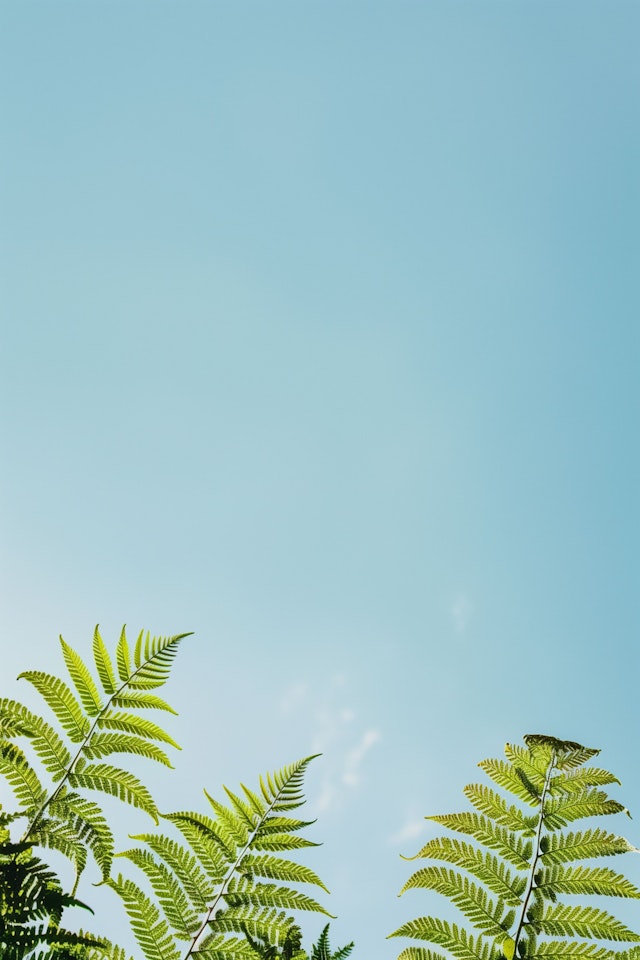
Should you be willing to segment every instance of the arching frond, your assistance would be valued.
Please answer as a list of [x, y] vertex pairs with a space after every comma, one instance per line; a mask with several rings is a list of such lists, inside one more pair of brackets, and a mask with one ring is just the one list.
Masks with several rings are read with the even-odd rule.
[[[169, 704], [148, 689], [164, 685], [180, 644], [187, 633], [163, 638], [141, 633], [132, 656], [123, 627], [115, 652], [117, 672], [97, 626], [92, 640], [96, 677], [77, 651], [60, 637], [61, 648], [71, 685], [60, 678], [40, 670], [26, 671], [20, 675], [35, 687], [55, 717], [52, 724], [14, 700], [0, 699], [0, 774], [11, 784], [23, 816], [29, 821], [23, 839], [55, 849], [71, 859], [81, 874], [89, 850], [94, 856], [104, 879], [108, 876], [113, 856], [113, 838], [98, 805], [81, 794], [89, 790], [114, 796], [147, 812], [157, 823], [158, 809], [146, 786], [130, 770], [98, 761], [115, 755], [143, 757], [171, 767], [169, 756], [159, 743], [177, 746], [167, 730], [138, 714], [137, 710], [158, 709], [175, 712]], [[29, 749], [39, 758], [52, 782], [45, 784], [29, 762]], [[12, 741], [24, 739], [27, 747]]]
[[412, 875], [402, 889], [423, 888], [442, 895], [459, 909], [474, 932], [429, 915], [403, 925], [392, 936], [407, 937], [433, 945], [445, 954], [423, 945], [407, 947], [399, 956], [405, 960], [512, 960], [516, 957], [531, 960], [580, 960], [631, 960], [637, 947], [617, 953], [588, 941], [640, 942], [640, 936], [600, 907], [561, 903], [562, 895], [595, 895], [640, 899], [640, 891], [621, 874], [595, 864], [573, 866], [578, 861], [627, 852], [634, 848], [624, 839], [598, 828], [574, 832], [564, 829], [576, 820], [622, 812], [625, 808], [600, 788], [619, 781], [605, 769], [584, 766], [598, 751], [555, 738], [539, 735], [525, 737], [526, 746], [506, 745], [505, 760], [484, 760], [480, 765], [498, 787], [517, 802], [516, 806], [491, 787], [475, 783], [464, 790], [477, 811], [428, 818], [470, 839], [441, 837], [429, 840], [416, 857], [451, 864], [423, 866]]
[[[164, 937], [165, 928], [170, 931], [174, 944], [184, 943], [181, 956], [223, 956], [228, 940], [230, 955], [245, 954], [246, 937], [253, 938], [257, 948], [280, 948], [287, 938], [290, 945], [294, 921], [290, 912], [303, 910], [327, 913], [317, 900], [288, 884], [299, 883], [325, 888], [315, 873], [295, 862], [267, 853], [264, 844], [275, 844], [279, 849], [311, 843], [299, 835], [310, 823], [288, 815], [303, 803], [303, 777], [311, 757], [261, 778], [259, 793], [242, 788], [245, 799], [230, 791], [226, 791], [229, 802], [225, 805], [206, 792], [211, 814], [185, 811], [163, 815], [182, 834], [182, 843], [157, 833], [137, 837], [146, 847], [124, 851], [121, 855], [132, 861], [146, 876], [155, 894], [153, 923]], [[136, 932], [135, 917], [128, 906], [134, 931], [147, 960], [155, 960], [155, 946]], [[110, 883], [119, 894], [122, 889], [121, 881]]]

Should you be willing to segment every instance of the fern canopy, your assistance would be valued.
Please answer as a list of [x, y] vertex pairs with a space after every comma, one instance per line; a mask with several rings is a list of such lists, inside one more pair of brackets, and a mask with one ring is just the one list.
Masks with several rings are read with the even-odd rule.
[[[184, 811], [163, 815], [181, 834], [181, 840], [156, 832], [135, 837], [142, 845], [117, 854], [136, 864], [154, 894], [152, 899], [136, 884], [120, 876], [108, 881], [124, 902], [136, 939], [147, 960], [186, 960], [194, 955], [203, 960], [246, 960], [257, 952], [269, 957], [283, 956], [288, 960], [300, 953], [299, 933], [291, 911], [327, 912], [315, 898], [289, 884], [302, 884], [327, 890], [312, 870], [288, 858], [288, 851], [316, 845], [300, 834], [311, 823], [290, 816], [304, 801], [303, 780], [311, 756], [262, 778], [257, 792], [242, 785], [238, 793], [227, 790], [225, 804], [205, 793], [210, 807], [207, 813]], [[323, 955], [317, 960], [330, 960]]]
[[[549, 736], [528, 735], [523, 746], [506, 744], [505, 759], [483, 760], [479, 765], [493, 783], [471, 784], [464, 791], [474, 810], [428, 818], [455, 834], [429, 840], [414, 858], [428, 861], [411, 876], [402, 889], [423, 888], [440, 894], [457, 907], [466, 922], [463, 926], [427, 915], [400, 926], [391, 936], [408, 937], [420, 943], [404, 948], [398, 960], [514, 960], [559, 960], [563, 958], [598, 960], [631, 960], [640, 956], [640, 936], [603, 908], [561, 902], [564, 895], [592, 895], [640, 899], [640, 891], [620, 873], [592, 861], [635, 849], [624, 838], [599, 828], [573, 829], [575, 821], [628, 811], [601, 788], [618, 781], [612, 774], [588, 763], [599, 751]], [[625, 949], [614, 949], [604, 943], [631, 944]]]

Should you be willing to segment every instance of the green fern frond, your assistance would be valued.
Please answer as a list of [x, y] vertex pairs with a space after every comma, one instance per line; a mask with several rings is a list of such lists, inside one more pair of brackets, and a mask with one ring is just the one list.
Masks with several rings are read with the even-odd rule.
[[100, 695], [90, 672], [82, 659], [74, 649], [60, 636], [60, 641], [64, 658], [69, 674], [88, 717], [95, 717], [100, 713], [102, 706]]
[[24, 678], [34, 686], [44, 699], [73, 743], [80, 743], [91, 728], [89, 719], [83, 715], [82, 708], [67, 685], [60, 678], [38, 671], [27, 671], [20, 674], [18, 679]]
[[397, 960], [448, 960], [445, 956], [428, 948], [411, 946], [403, 949], [399, 955]]
[[352, 942], [343, 946], [334, 952], [331, 951], [329, 936], [330, 925], [328, 923], [323, 929], [317, 942], [312, 947], [310, 960], [345, 960], [351, 953], [355, 944]]
[[181, 749], [172, 737], [159, 726], [148, 719], [134, 714], [114, 711], [100, 718], [97, 725], [98, 729], [114, 730], [135, 735], [146, 739], [164, 742], [179, 750]]
[[407, 936], [445, 949], [446, 958], [427, 947], [410, 946], [400, 955], [406, 960], [490, 960], [583, 958], [593, 960], [633, 960], [635, 947], [615, 954], [588, 940], [640, 943], [640, 936], [603, 909], [557, 902], [562, 895], [596, 895], [640, 899], [640, 891], [624, 876], [600, 865], [572, 865], [577, 861], [627, 852], [634, 849], [625, 839], [599, 829], [565, 833], [565, 826], [580, 818], [619, 813], [626, 809], [599, 788], [619, 781], [611, 773], [596, 767], [582, 767], [599, 752], [570, 741], [540, 735], [525, 737], [526, 748], [507, 744], [504, 760], [485, 760], [479, 765], [499, 787], [526, 807], [514, 806], [492, 788], [474, 783], [464, 791], [478, 812], [429, 817], [446, 828], [467, 835], [472, 842], [444, 837], [433, 839], [423, 846], [417, 857], [448, 862], [452, 866], [424, 866], [411, 876], [401, 891], [421, 887], [441, 894], [457, 907], [480, 935], [469, 935], [465, 929], [433, 917], [423, 917], [404, 925], [391, 936]]
[[640, 890], [624, 876], [604, 867], [569, 866], [555, 866], [544, 869], [537, 878], [537, 884], [542, 893], [549, 889], [555, 895], [560, 893], [564, 894], [613, 896], [627, 898], [640, 899]]
[[0, 743], [0, 772], [7, 780], [11, 786], [17, 799], [27, 814], [36, 809], [46, 794], [45, 790], [36, 773], [31, 766], [21, 748], [15, 744], [8, 742]]
[[[511, 906], [519, 905], [526, 886], [526, 878], [513, 872], [502, 860], [478, 846], [449, 837], [439, 837], [431, 840], [423, 847], [419, 854], [421, 858], [435, 859], [451, 863], [467, 871], [481, 881], [495, 894]], [[401, 893], [413, 886], [414, 874], [402, 889]]]
[[[477, 840], [480, 844], [496, 851], [511, 864], [520, 869], [524, 869], [528, 867], [533, 845], [530, 840], [510, 831], [506, 828], [495, 823], [487, 817], [473, 812], [465, 812], [457, 814], [428, 816], [424, 818], [435, 822], [451, 830], [465, 834]], [[423, 856], [421, 851], [417, 856]]]
[[[309, 823], [289, 816], [290, 812], [304, 802], [303, 777], [311, 757], [261, 778], [260, 794], [243, 789], [246, 800], [226, 789], [229, 806], [206, 794], [213, 815], [184, 811], [163, 815], [181, 832], [184, 844], [161, 835], [145, 834], [136, 838], [145, 843], [147, 850], [127, 850], [123, 854], [145, 874], [154, 891], [156, 911], [153, 922], [161, 919], [176, 943], [187, 943], [185, 957], [223, 955], [225, 940], [230, 939], [230, 954], [244, 954], [243, 938], [249, 937], [269, 951], [288, 937], [290, 946], [294, 921], [288, 912], [302, 910], [328, 913], [313, 897], [285, 884], [299, 882], [323, 887], [316, 874], [294, 862], [264, 853], [263, 843], [307, 845], [308, 841], [298, 835]], [[140, 936], [134, 931], [147, 960], [155, 959]], [[111, 885], [120, 892], [121, 884], [118, 880]], [[259, 882], [258, 877], [275, 882]]]
[[155, 709], [165, 711], [177, 715], [176, 711], [165, 701], [161, 698], [155, 695], [141, 691], [132, 689], [128, 689], [124, 692], [115, 694], [112, 699], [113, 706], [128, 709], [132, 708], [143, 709]]
[[158, 823], [158, 811], [155, 803], [146, 787], [132, 774], [124, 770], [105, 764], [86, 765], [80, 773], [74, 772], [69, 775], [69, 784], [74, 788], [97, 790], [116, 797], [123, 801], [141, 809], [149, 814]]
[[176, 946], [168, 925], [151, 899], [133, 882], [119, 875], [116, 879], [110, 879], [109, 884], [118, 894], [124, 905], [135, 936], [147, 960], [181, 960], [181, 954]]
[[0, 701], [0, 717], [5, 721], [13, 722], [10, 730], [8, 724], [4, 729], [4, 736], [7, 740], [17, 736], [24, 736], [28, 737], [35, 752], [55, 781], [63, 776], [71, 760], [71, 755], [63, 742], [56, 732], [45, 720], [26, 708], [19, 702], [3, 698]]
[[85, 752], [86, 756], [91, 759], [96, 759], [117, 753], [142, 756], [159, 762], [171, 768], [172, 765], [168, 756], [158, 745], [142, 738], [122, 733], [98, 733], [93, 736], [87, 745]]
[[269, 856], [247, 854], [243, 860], [242, 869], [245, 875], [251, 877], [260, 877], [291, 882], [312, 884], [321, 887], [326, 893], [330, 893], [315, 872], [304, 865], [291, 861]]
[[622, 854], [635, 851], [634, 847], [624, 838], [597, 828], [578, 832], [571, 832], [564, 834], [553, 833], [541, 839], [541, 861], [544, 864], [565, 863], [574, 861]]
[[99, 627], [97, 624], [94, 631], [93, 644], [93, 654], [97, 672], [105, 694], [110, 697], [117, 689], [117, 683], [111, 659], [103, 639], [100, 633]]

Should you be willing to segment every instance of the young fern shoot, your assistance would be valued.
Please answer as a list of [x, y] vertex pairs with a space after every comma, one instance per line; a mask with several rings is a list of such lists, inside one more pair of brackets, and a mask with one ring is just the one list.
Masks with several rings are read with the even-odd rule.
[[270, 955], [302, 960], [299, 932], [289, 911], [304, 910], [329, 914], [314, 898], [287, 885], [291, 882], [309, 884], [327, 890], [317, 875], [307, 867], [277, 854], [317, 845], [299, 834], [310, 822], [292, 818], [289, 814], [303, 803], [303, 778], [311, 756], [260, 779], [260, 792], [254, 792], [242, 784], [240, 795], [225, 788], [228, 800], [225, 806], [205, 792], [213, 813], [179, 812], [164, 816], [181, 832], [184, 843], [157, 832], [134, 837], [146, 846], [129, 849], [118, 855], [127, 858], [143, 871], [153, 891], [154, 900], [133, 882], [120, 876], [108, 881], [124, 902], [137, 941], [147, 960], [256, 960], [256, 944], [260, 943]]
[[[506, 760], [490, 759], [478, 764], [496, 785], [521, 803], [511, 805], [502, 794], [486, 784], [468, 785], [464, 791], [475, 811], [427, 817], [459, 836], [430, 839], [415, 857], [434, 862], [415, 871], [400, 893], [412, 888], [430, 889], [443, 895], [459, 909], [473, 930], [429, 915], [406, 923], [392, 934], [436, 946], [447, 953], [424, 946], [409, 946], [402, 951], [398, 960], [511, 960], [515, 957], [530, 960], [640, 960], [640, 935], [601, 908], [562, 903], [561, 895], [597, 895], [640, 899], [640, 891], [624, 876], [607, 867], [592, 864], [595, 859], [635, 850], [626, 839], [597, 827], [576, 831], [566, 828], [577, 820], [629, 811], [600, 788], [619, 781], [608, 771], [587, 764], [599, 751], [544, 735], [527, 735], [524, 746], [506, 744]], [[633, 944], [625, 950], [614, 950], [602, 942]]]

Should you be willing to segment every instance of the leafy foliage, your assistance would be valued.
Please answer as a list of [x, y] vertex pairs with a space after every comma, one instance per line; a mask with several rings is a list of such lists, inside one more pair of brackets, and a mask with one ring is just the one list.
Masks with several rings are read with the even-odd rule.
[[[137, 940], [147, 960], [178, 960], [196, 956], [205, 960], [247, 960], [257, 953], [268, 959], [279, 957], [288, 960], [302, 956], [299, 931], [289, 911], [327, 912], [314, 898], [288, 885], [302, 883], [326, 889], [315, 873], [305, 866], [278, 854], [316, 845], [300, 834], [310, 823], [289, 815], [303, 803], [303, 778], [311, 756], [260, 779], [259, 793], [243, 785], [239, 794], [226, 789], [226, 806], [205, 792], [211, 809], [207, 814], [185, 811], [164, 815], [181, 833], [181, 841], [157, 832], [134, 837], [144, 845], [120, 853], [141, 869], [153, 892], [153, 900], [136, 884], [120, 875], [109, 883], [122, 898]], [[331, 960], [323, 954], [316, 960]]]
[[29, 843], [11, 843], [7, 824], [14, 818], [10, 815], [0, 813], [0, 951], [4, 960], [20, 960], [24, 958], [62, 960], [66, 958], [81, 957], [85, 960], [96, 960], [106, 958], [109, 952], [104, 940], [87, 934], [69, 931], [61, 927], [63, 911], [70, 906], [89, 908], [74, 897], [64, 893], [58, 879], [51, 869], [33, 856]]
[[596, 895], [640, 899], [640, 891], [622, 875], [605, 866], [581, 863], [634, 850], [624, 838], [592, 826], [578, 831], [566, 828], [577, 820], [628, 811], [600, 788], [619, 781], [605, 770], [585, 764], [599, 752], [576, 743], [541, 735], [526, 735], [524, 746], [506, 744], [504, 760], [483, 760], [479, 765], [499, 789], [518, 802], [514, 805], [492, 786], [474, 783], [464, 789], [475, 811], [427, 818], [466, 838], [444, 836], [428, 841], [416, 856], [431, 862], [413, 873], [400, 893], [415, 887], [439, 892], [457, 907], [473, 930], [427, 915], [404, 924], [392, 936], [406, 937], [441, 948], [445, 953], [423, 946], [409, 946], [402, 951], [398, 960], [445, 960], [446, 956], [466, 960], [512, 960], [515, 956], [532, 960], [559, 960], [563, 958], [598, 960], [635, 960], [640, 957], [638, 946], [617, 952], [599, 942], [638, 943], [640, 936], [606, 911], [596, 907], [562, 903], [561, 895]]
[[[113, 835], [99, 805], [84, 795], [87, 790], [114, 796], [147, 812], [158, 823], [158, 808], [146, 787], [132, 772], [102, 760], [115, 754], [142, 756], [169, 766], [171, 761], [158, 742], [178, 747], [168, 733], [137, 711], [149, 709], [174, 710], [152, 691], [165, 684], [181, 641], [187, 634], [157, 638], [141, 632], [131, 650], [124, 627], [115, 649], [115, 665], [96, 626], [93, 639], [94, 675], [78, 653], [60, 637], [62, 651], [70, 682], [41, 671], [26, 671], [20, 675], [36, 688], [54, 715], [54, 725], [13, 699], [0, 699], [0, 772], [10, 784], [20, 807], [18, 814], [28, 821], [22, 840], [30, 846], [48, 847], [58, 851], [73, 862], [76, 873], [75, 890], [87, 862], [87, 850], [92, 853], [105, 879], [109, 876], [114, 850]], [[51, 781], [46, 786], [23, 747], [14, 741], [26, 740]]]

